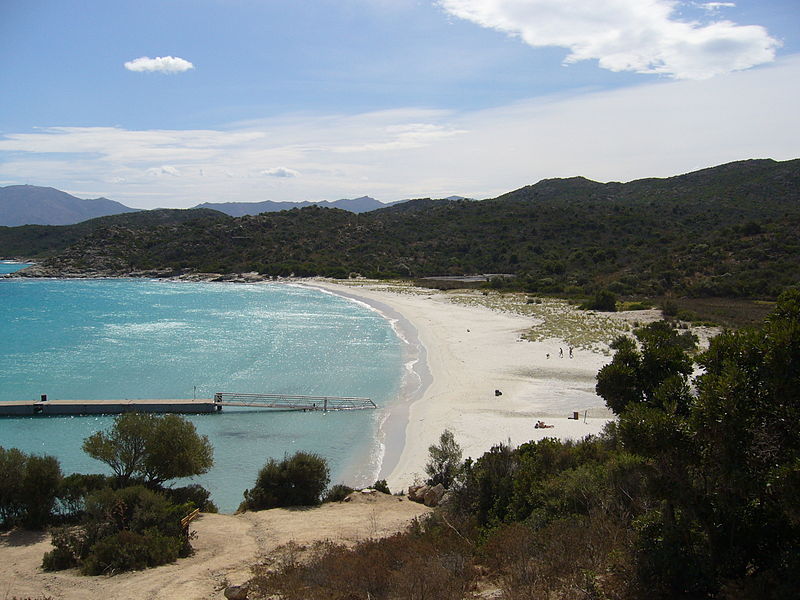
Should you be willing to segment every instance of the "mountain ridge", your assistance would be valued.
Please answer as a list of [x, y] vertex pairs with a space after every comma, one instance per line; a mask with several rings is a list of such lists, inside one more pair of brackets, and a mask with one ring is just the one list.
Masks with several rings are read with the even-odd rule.
[[70, 225], [93, 218], [115, 214], [140, 211], [107, 198], [81, 199], [55, 188], [29, 185], [13, 185], [0, 188], [0, 225], [9, 226], [16, 226], [33, 224], [50, 225]]

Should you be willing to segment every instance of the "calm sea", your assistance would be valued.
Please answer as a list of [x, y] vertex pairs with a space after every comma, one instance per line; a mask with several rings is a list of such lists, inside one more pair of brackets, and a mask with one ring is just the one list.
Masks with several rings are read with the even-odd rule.
[[[379, 314], [356, 302], [316, 290], [284, 284], [246, 285], [129, 280], [0, 280], [0, 401], [38, 399], [42, 393], [53, 399], [209, 398], [216, 392], [365, 396], [384, 407], [398, 395], [403, 371], [403, 348], [390, 323]], [[379, 429], [384, 410], [321, 414], [226, 408], [222, 413], [188, 417], [214, 445], [215, 465], [209, 473], [193, 480], [212, 490], [212, 498], [223, 512], [234, 511], [266, 460], [300, 450], [317, 452], [328, 459], [333, 481], [363, 486], [373, 482], [383, 457]], [[58, 457], [65, 472], [105, 472], [105, 466], [82, 453], [81, 441], [93, 432], [110, 427], [113, 417], [0, 418], [0, 445]]]

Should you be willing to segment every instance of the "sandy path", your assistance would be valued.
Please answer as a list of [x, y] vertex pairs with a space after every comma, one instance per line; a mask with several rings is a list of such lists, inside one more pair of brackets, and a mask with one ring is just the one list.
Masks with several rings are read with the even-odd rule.
[[342, 543], [354, 543], [361, 540], [389, 535], [405, 528], [413, 519], [431, 510], [423, 506], [398, 497], [377, 494], [373, 496], [358, 497], [354, 502], [328, 504], [312, 509], [279, 509], [234, 515], [204, 514], [191, 525], [197, 535], [193, 543], [195, 555], [172, 564], [140, 572], [126, 573], [111, 577], [87, 577], [78, 575], [74, 570], [54, 573], [44, 573], [40, 568], [43, 554], [51, 548], [48, 534], [27, 532], [11, 532], [0, 535], [0, 594], [3, 598], [50, 597], [60, 600], [84, 600], [88, 598], [115, 600], [220, 599], [227, 584], [242, 584], [250, 577], [250, 568], [277, 547], [290, 542], [306, 545], [317, 541], [330, 539]]

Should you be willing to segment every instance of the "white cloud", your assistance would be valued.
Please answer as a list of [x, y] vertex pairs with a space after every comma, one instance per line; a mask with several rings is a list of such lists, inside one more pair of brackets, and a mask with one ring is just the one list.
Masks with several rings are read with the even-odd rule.
[[169, 165], [160, 165], [162, 166], [148, 168], [146, 171], [149, 175], [158, 176], [164, 176], [164, 175], [176, 177], [180, 176], [180, 171], [176, 167]]
[[[755, 25], [741, 26], [729, 21], [717, 21], [706, 24], [677, 20], [674, 15], [678, 2], [673, 0], [439, 0], [439, 4], [450, 14], [486, 27], [517, 36], [533, 47], [555, 46], [570, 49], [565, 63], [596, 59], [601, 67], [613, 71], [629, 71], [667, 75], [679, 79], [703, 79], [773, 61], [780, 42], [770, 36], [764, 27]], [[717, 8], [731, 3], [717, 3]]]
[[158, 72], [168, 74], [180, 73], [195, 68], [192, 63], [182, 58], [170, 56], [152, 58], [145, 56], [124, 63], [124, 67], [130, 71], [139, 72]]
[[300, 174], [298, 171], [291, 169], [283, 167], [277, 167], [269, 169], [263, 170], [259, 174], [272, 177], [285, 178], [293, 178], [299, 176]]
[[706, 11], [713, 14], [717, 13], [722, 8], [733, 8], [737, 5], [733, 2], [706, 2], [697, 4], [701, 8]]
[[[540, 98], [484, 110], [459, 112], [412, 108], [349, 115], [304, 113], [233, 124], [226, 130], [162, 130], [136, 131], [107, 127], [63, 127], [0, 135], [0, 181], [51, 186], [87, 197], [105, 196], [134, 207], [192, 206], [205, 201], [318, 200], [369, 195], [385, 201], [424, 196], [442, 197], [457, 194], [476, 198], [491, 197], [546, 178], [580, 175], [602, 181], [667, 176], [744, 158], [790, 159], [800, 156], [800, 122], [796, 117], [796, 98], [800, 96], [800, 55], [793, 55], [766, 67], [699, 81], [662, 80], [625, 89]], [[279, 173], [303, 176], [280, 177]]]

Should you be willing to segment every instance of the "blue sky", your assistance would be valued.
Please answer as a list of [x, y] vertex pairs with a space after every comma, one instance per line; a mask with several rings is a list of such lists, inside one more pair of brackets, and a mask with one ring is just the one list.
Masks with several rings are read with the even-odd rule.
[[581, 175], [603, 181], [668, 176], [733, 160], [766, 157], [782, 160], [800, 156], [797, 99], [800, 95], [800, 8], [795, 0], [684, 2], [665, 0], [140, 0], [136, 2], [4, 0], [0, 3], [0, 184], [50, 185], [82, 197], [105, 196], [135, 207], [188, 207], [204, 201], [318, 200], [371, 195], [383, 201], [425, 196], [489, 197], [550, 177]]

